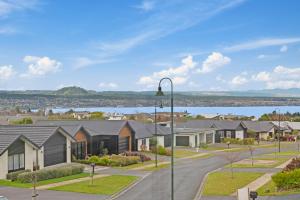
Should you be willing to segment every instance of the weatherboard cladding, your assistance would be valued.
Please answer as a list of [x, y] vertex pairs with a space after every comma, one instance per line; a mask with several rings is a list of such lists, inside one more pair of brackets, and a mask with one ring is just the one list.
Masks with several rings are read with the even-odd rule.
[[0, 155], [2, 155], [6, 149], [20, 137], [19, 135], [4, 134], [0, 134]]

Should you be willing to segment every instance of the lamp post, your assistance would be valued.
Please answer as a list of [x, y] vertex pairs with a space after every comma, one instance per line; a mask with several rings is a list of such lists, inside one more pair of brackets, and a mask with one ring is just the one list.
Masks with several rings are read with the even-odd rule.
[[173, 108], [174, 110], [174, 104], [173, 99], [174, 101], [173, 90], [173, 83], [171, 79], [167, 77], [166, 77], [164, 78], [163, 78], [159, 81], [158, 90], [156, 94], [156, 96], [164, 96], [164, 94], [162, 90], [161, 85], [162, 81], [167, 80], [169, 81], [171, 85], [171, 90], [170, 88], [171, 94], [171, 100], [170, 98], [171, 104], [171, 128], [170, 126], [171, 134], [171, 200], [174, 200], [174, 116], [173, 112], [174, 114]]
[[158, 154], [157, 150], [158, 152], [157, 143], [157, 104], [155, 100], [155, 141], [156, 139], [155, 144], [155, 166], [157, 169], [158, 163], [158, 155], [156, 154]]
[[278, 135], [278, 151], [280, 154], [281, 150], [280, 139], [281, 133], [280, 135], [281, 131], [281, 123], [280, 114], [280, 110], [281, 109], [277, 108], [275, 109], [275, 113], [277, 109], [278, 111], [278, 115], [277, 113], [278, 117], [278, 130], [279, 128]]

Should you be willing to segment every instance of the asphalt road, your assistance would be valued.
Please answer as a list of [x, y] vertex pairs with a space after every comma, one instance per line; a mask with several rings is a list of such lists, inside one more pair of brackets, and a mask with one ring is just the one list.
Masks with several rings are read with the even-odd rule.
[[[216, 156], [204, 159], [191, 159], [177, 162], [175, 166], [175, 200], [193, 200], [197, 193], [201, 183], [205, 175], [209, 172], [217, 169], [229, 163], [229, 161], [225, 159], [224, 153], [220, 153]], [[164, 169], [153, 173], [147, 177], [132, 189], [128, 191], [116, 200], [141, 200], [139, 199], [148, 200], [166, 200], [170, 199], [170, 169]], [[268, 148], [258, 149], [253, 154], [261, 154], [275, 151], [274, 149]], [[239, 159], [243, 159], [250, 156], [248, 151], [243, 152], [237, 152]]]

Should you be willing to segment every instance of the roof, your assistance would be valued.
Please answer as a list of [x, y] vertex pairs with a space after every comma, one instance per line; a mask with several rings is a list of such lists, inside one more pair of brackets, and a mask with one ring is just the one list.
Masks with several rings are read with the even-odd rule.
[[300, 130], [300, 122], [287, 122], [289, 127], [294, 130]]
[[216, 120], [215, 119], [214, 124], [217, 129], [224, 130], [234, 130], [239, 129], [237, 128], [241, 125], [241, 121], [237, 120], [238, 121], [234, 120], [236, 121], [224, 120]]
[[119, 135], [120, 131], [127, 123], [127, 121], [123, 120], [64, 120], [66, 121], [58, 120], [40, 120], [42, 121], [38, 121], [34, 124], [39, 125], [52, 125], [61, 126], [62, 128], [69, 129], [73, 129], [70, 131], [74, 131], [76, 126], [78, 127], [81, 126], [92, 136], [101, 135]]
[[[144, 123], [136, 121], [130, 120], [132, 121], [128, 121], [129, 124], [132, 129], [134, 130], [135, 134], [135, 138], [138, 139], [151, 137], [155, 135], [155, 124], [149, 123]], [[157, 135], [166, 135], [170, 134], [170, 128], [165, 127], [158, 125], [157, 126]]]
[[255, 132], [269, 132], [271, 129], [275, 127], [276, 126], [272, 123], [268, 121], [244, 121], [242, 122], [243, 124], [246, 128]]
[[201, 129], [212, 128], [214, 125], [214, 121], [216, 120], [189, 120], [186, 122], [176, 124], [176, 128], [186, 128], [197, 129]]
[[18, 135], [7, 135], [9, 134], [1, 135], [0, 133], [0, 155], [2, 155], [5, 150], [15, 141], [21, 136]]
[[72, 137], [69, 133], [60, 127], [58, 126], [0, 126], [0, 134], [22, 135], [29, 139], [30, 141], [40, 147], [48, 140], [48, 138], [58, 131], [62, 131], [71, 137]]

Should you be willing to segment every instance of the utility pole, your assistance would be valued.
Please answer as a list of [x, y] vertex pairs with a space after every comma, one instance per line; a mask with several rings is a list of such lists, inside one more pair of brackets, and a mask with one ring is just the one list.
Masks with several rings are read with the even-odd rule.
[[33, 177], [34, 175], [33, 180], [33, 187], [32, 200], [37, 200], [39, 195], [37, 192], [36, 188], [37, 182], [37, 178], [38, 162], [38, 149], [36, 149], [36, 159], [35, 163]]

